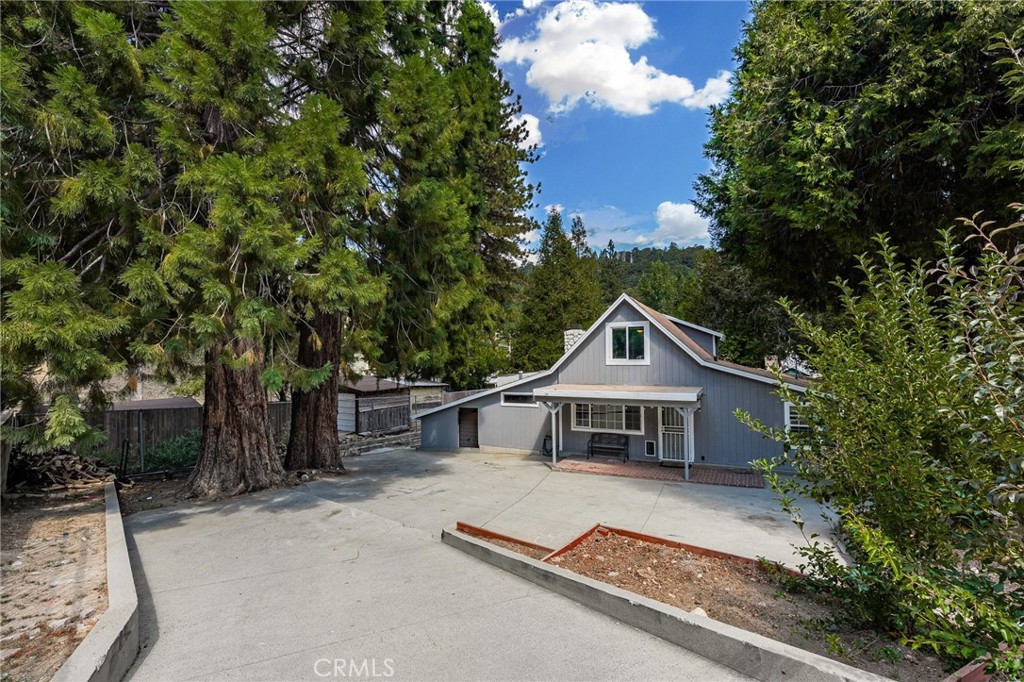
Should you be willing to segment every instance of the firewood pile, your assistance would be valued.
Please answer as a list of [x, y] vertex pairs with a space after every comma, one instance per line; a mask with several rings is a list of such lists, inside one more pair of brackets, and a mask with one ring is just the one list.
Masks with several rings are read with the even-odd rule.
[[97, 461], [87, 459], [69, 450], [56, 450], [38, 453], [24, 451], [20, 448], [12, 453], [9, 467], [8, 490], [13, 491], [26, 488], [48, 491], [86, 487], [102, 482], [114, 480], [115, 476], [113, 472]]

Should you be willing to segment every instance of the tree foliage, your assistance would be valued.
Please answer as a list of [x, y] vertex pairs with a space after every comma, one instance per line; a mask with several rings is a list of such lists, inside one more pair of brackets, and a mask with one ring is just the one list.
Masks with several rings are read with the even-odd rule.
[[[252, 489], [273, 483], [282, 473], [266, 425], [266, 393], [289, 386], [304, 398], [333, 393], [338, 371], [359, 351], [393, 375], [453, 371], [458, 353], [482, 358], [476, 372], [495, 363], [495, 334], [509, 291], [532, 191], [520, 166], [532, 153], [519, 147], [526, 131], [512, 122], [518, 105], [494, 64], [495, 30], [476, 3], [181, 3], [158, 4], [26, 3], [4, 8], [2, 72], [4, 325], [2, 335], [4, 404], [51, 403], [42, 444], [64, 444], [89, 435], [81, 409], [83, 390], [127, 366], [145, 365], [186, 391], [205, 390], [207, 415], [192, 492], [204, 494]], [[331, 396], [317, 403], [307, 434], [335, 433]]]
[[568, 329], [589, 327], [603, 311], [595, 257], [585, 242], [585, 228], [580, 217], [574, 218], [572, 233], [566, 235], [560, 211], [550, 210], [544, 225], [536, 264], [531, 271], [525, 288], [520, 319], [513, 337], [511, 366], [522, 371], [533, 371], [549, 368], [563, 353], [563, 332]]
[[935, 259], [934, 231], [949, 226], [966, 205], [1001, 216], [1021, 185], [1021, 81], [996, 62], [1020, 59], [1020, 54], [992, 45], [995, 34], [1015, 32], [1018, 44], [1024, 24], [1024, 2], [931, 3], [757, 2], [736, 53], [739, 63], [732, 98], [712, 111], [711, 138], [705, 149], [714, 169], [696, 182], [699, 209], [712, 219], [712, 234], [724, 252], [783, 294], [817, 309], [828, 309], [836, 298], [827, 284], [837, 276], [851, 280], [858, 255], [868, 250], [872, 236], [885, 231], [904, 257]]
[[[841, 318], [835, 331], [827, 330], [786, 306], [807, 342], [803, 352], [820, 377], [805, 395], [782, 385], [782, 397], [793, 403], [810, 430], [774, 430], [741, 415], [744, 422], [786, 445], [783, 455], [759, 463], [785, 506], [800, 524], [795, 498], [802, 495], [828, 505], [837, 514], [836, 529], [854, 563], [847, 567], [813, 537], [800, 551], [813, 578], [844, 600], [849, 617], [902, 633], [913, 646], [928, 646], [958, 662], [991, 653], [1002, 668], [1019, 672], [1023, 661], [1017, 647], [1024, 642], [1024, 595], [1012, 588], [1024, 578], [1022, 472], [1024, 468], [1024, 431], [1020, 416], [1024, 384], [1020, 351], [1024, 342], [1024, 254], [1005, 247], [1010, 234], [986, 227], [974, 233], [982, 254], [977, 267], [965, 266], [963, 242], [947, 231], [941, 246], [943, 256], [935, 268], [901, 265], [891, 241], [881, 237], [878, 257], [860, 259], [864, 279], [859, 294], [847, 283], [840, 284]], [[779, 476], [779, 467], [791, 467], [797, 477]]]
[[701, 255], [694, 270], [683, 277], [679, 285], [680, 291], [676, 314], [683, 319], [723, 332], [725, 338], [719, 346], [719, 354], [723, 358], [753, 367], [763, 367], [766, 356], [785, 357], [795, 348], [795, 339], [788, 316], [775, 299], [766, 283], [754, 276], [750, 270], [719, 252], [708, 250]]
[[126, 41], [124, 25], [129, 20], [139, 34], [136, 45], [145, 45], [147, 31], [157, 19], [139, 6], [106, 11], [80, 3], [5, 3], [0, 50], [0, 171], [4, 183], [0, 207], [0, 251], [3, 285], [3, 322], [0, 335], [0, 389], [4, 407], [20, 406], [24, 415], [37, 405], [50, 405], [49, 418], [17, 432], [4, 434], [37, 448], [60, 447], [76, 441], [95, 442], [103, 437], [85, 424], [84, 413], [105, 404], [101, 383], [132, 362], [124, 341], [131, 328], [118, 269], [130, 255], [134, 232], [156, 173], [152, 154], [137, 142], [145, 87], [136, 49]]

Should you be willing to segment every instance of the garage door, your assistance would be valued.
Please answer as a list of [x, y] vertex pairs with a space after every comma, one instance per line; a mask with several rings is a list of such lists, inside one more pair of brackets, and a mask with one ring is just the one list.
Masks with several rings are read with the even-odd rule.
[[475, 448], [479, 447], [478, 426], [478, 418], [477, 409], [463, 408], [459, 408], [459, 441], [460, 447], [471, 447]]

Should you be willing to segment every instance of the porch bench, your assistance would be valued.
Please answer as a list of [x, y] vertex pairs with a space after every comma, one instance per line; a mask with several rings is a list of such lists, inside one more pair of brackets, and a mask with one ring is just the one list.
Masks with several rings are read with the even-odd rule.
[[609, 433], [596, 433], [588, 440], [587, 447], [587, 459], [596, 454], [609, 454], [622, 457], [622, 461], [625, 462], [628, 456], [628, 435]]

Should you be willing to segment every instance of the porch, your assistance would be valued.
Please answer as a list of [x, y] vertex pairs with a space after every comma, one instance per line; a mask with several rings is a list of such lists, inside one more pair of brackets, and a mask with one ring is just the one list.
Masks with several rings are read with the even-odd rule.
[[[657, 463], [633, 460], [623, 462], [605, 459], [588, 459], [580, 455], [564, 455], [552, 468], [557, 471], [603, 475], [667, 482], [687, 482], [684, 468], [660, 466]], [[693, 483], [748, 488], [764, 488], [764, 480], [759, 472], [726, 467], [702, 465], [691, 466], [688, 482]]]
[[681, 465], [682, 480], [690, 480], [690, 465], [695, 461], [695, 446], [696, 416], [701, 406], [703, 387], [576, 384], [557, 384], [533, 390], [533, 397], [548, 410], [550, 417], [551, 466], [558, 466], [560, 456], [586, 454], [588, 441], [596, 433], [620, 434], [628, 437], [627, 467], [632, 463], [656, 462]]

